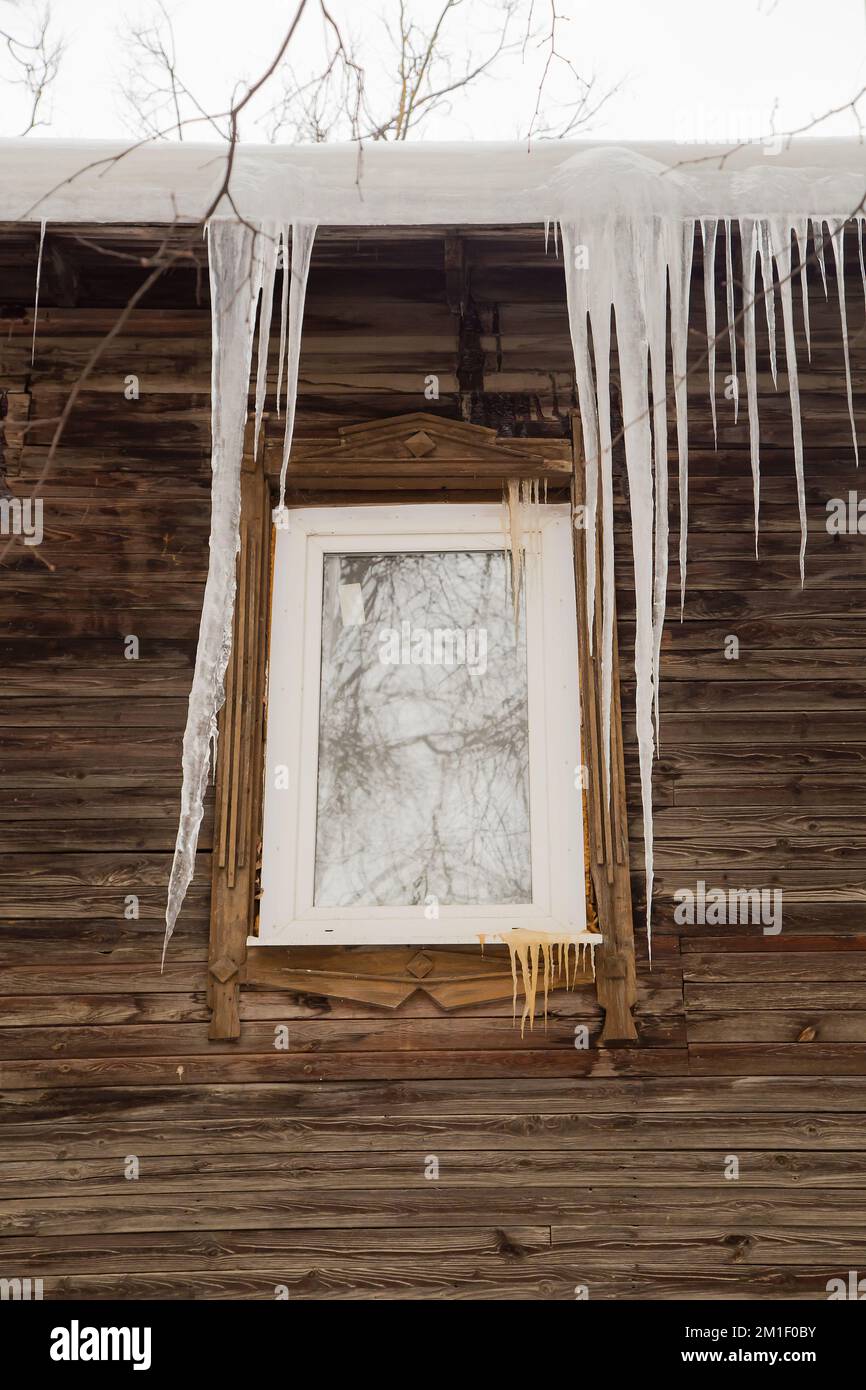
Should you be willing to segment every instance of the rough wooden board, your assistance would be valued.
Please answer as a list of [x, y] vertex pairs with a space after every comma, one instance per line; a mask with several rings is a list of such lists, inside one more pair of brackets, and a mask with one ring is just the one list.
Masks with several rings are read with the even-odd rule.
[[[131, 1183], [65, 1213], [65, 1198], [14, 1209], [30, 1225], [0, 1244], [13, 1268], [70, 1280], [50, 1293], [272, 1297], [275, 1267], [292, 1258], [293, 1297], [572, 1297], [579, 1265], [594, 1298], [825, 1298], [825, 1278], [865, 1264], [861, 1193], [835, 1190], [864, 1152], [866, 1077], [840, 1074], [856, 1054], [864, 984], [847, 966], [866, 944], [858, 884], [866, 875], [862, 725], [866, 706], [862, 537], [826, 538], [825, 501], [862, 487], [851, 456], [836, 307], [814, 286], [812, 366], [801, 352], [810, 532], [806, 588], [800, 591], [787, 399], [775, 399], [761, 333], [762, 559], [752, 558], [748, 424], [719, 399], [720, 446], [714, 450], [703, 370], [689, 380], [691, 538], [685, 625], [676, 624], [679, 572], [671, 565], [669, 637], [661, 695], [663, 771], [656, 770], [656, 848], [668, 890], [700, 877], [744, 886], [774, 871], [792, 892], [846, 893], [839, 901], [785, 898], [782, 936], [764, 939], [733, 928], [680, 928], [658, 901], [652, 975], [638, 934], [638, 1010], [685, 1028], [692, 1050], [675, 1075], [520, 1075], [539, 1053], [561, 1054], [568, 1027], [598, 1020], [590, 989], [562, 999], [547, 1043], [535, 1032], [528, 1047], [470, 1049], [471, 1078], [453, 1071], [490, 1016], [499, 1044], [510, 999], [447, 1016], [417, 994], [392, 1015], [407, 1048], [387, 1049], [370, 1007], [299, 992], [282, 994], [288, 1023], [355, 1025], [380, 1079], [356, 1079], [354, 1053], [328, 1053], [328, 1081], [240, 1080], [221, 1049], [189, 1085], [170, 1028], [205, 1030], [203, 953], [208, 901], [195, 887], [163, 978], [152, 965], [160, 928], [159, 856], [168, 870], [179, 794], [178, 760], [207, 556], [209, 323], [190, 268], [149, 298], [83, 394], [45, 490], [48, 568], [24, 547], [11, 550], [0, 574], [6, 661], [0, 707], [5, 763], [2, 819], [13, 867], [0, 884], [0, 1019], [18, 1057], [60, 1072], [76, 1029], [94, 1029], [93, 1049], [116, 1066], [144, 1051], [169, 1073], [164, 1085], [92, 1070], [76, 1084], [14, 1089], [0, 1098], [3, 1154], [16, 1163], [106, 1165], [128, 1153], [245, 1166], [263, 1154], [324, 1155], [371, 1173], [390, 1171], [382, 1156], [433, 1153], [550, 1155], [553, 1165], [596, 1153], [625, 1179], [576, 1203], [572, 1171], [561, 1188], [541, 1162], [527, 1190], [495, 1186], [354, 1189], [321, 1202], [264, 1192], [179, 1193], [158, 1207]], [[459, 425], [455, 321], [447, 305], [441, 233], [318, 232], [303, 349], [298, 442], [335, 435], [342, 426], [424, 409], [421, 369], [440, 370], [445, 391], [433, 415]], [[573, 400], [561, 262], [545, 256], [541, 228], [474, 232], [465, 243], [481, 320], [485, 391], [464, 405], [484, 428], [538, 432], [519, 446], [559, 457]], [[8, 472], [21, 494], [39, 478], [55, 413], [98, 334], [108, 331], [141, 271], [65, 239], [93, 303], [58, 309], [43, 281], [33, 406], [39, 426]], [[618, 459], [615, 488], [622, 693], [633, 853], [641, 855], [633, 745], [633, 576], [625, 482]], [[4, 368], [23, 384], [28, 370], [36, 232], [2, 234]], [[706, 1172], [727, 1152], [762, 1156], [761, 1178], [777, 1156], [798, 1160], [776, 1188], [652, 1179], [668, 1155], [671, 1173]], [[141, 863], [145, 917], [123, 923], [104, 873], [124, 879]], [[552, 1228], [563, 1264], [509, 1259], [491, 1239], [534, 1246]], [[248, 1022], [262, 1032], [280, 1016], [276, 990], [250, 990]], [[154, 249], [153, 233], [90, 229], [117, 249]], [[852, 333], [855, 410], [863, 427], [864, 342]], [[132, 351], [141, 370], [143, 399], [125, 403], [120, 387]], [[455, 1039], [447, 1075], [429, 1076], [445, 1028]], [[738, 633], [746, 665], [722, 661], [718, 639]], [[118, 638], [141, 634], [144, 659], [125, 663]], [[705, 330], [697, 257], [692, 328]], [[437, 1019], [437, 1047], [414, 1056], [412, 1037], [428, 1037]], [[812, 1042], [785, 1040], [799, 1023], [820, 1025]], [[860, 297], [859, 265], [852, 251], [848, 305]], [[485, 1070], [488, 1055], [515, 1055], [504, 1072]], [[757, 1076], [769, 1060], [796, 1073]], [[833, 1190], [818, 1190], [834, 1154]]]

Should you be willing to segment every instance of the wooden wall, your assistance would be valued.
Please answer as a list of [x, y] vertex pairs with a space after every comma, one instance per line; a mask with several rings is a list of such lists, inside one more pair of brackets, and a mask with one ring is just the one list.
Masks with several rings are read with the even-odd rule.
[[[281, 1284], [295, 1297], [572, 1299], [583, 1284], [592, 1297], [825, 1298], [826, 1280], [865, 1266], [866, 818], [865, 538], [826, 534], [825, 501], [856, 489], [836, 310], [813, 284], [813, 364], [801, 363], [810, 527], [806, 591], [800, 592], [787, 392], [773, 390], [761, 324], [762, 558], [754, 560], [745, 401], [738, 426], [720, 398], [718, 451], [714, 451], [704, 373], [692, 377], [690, 570], [684, 623], [678, 623], [674, 536], [662, 690], [662, 750], [655, 777], [657, 890], [653, 971], [639, 932], [639, 1048], [597, 1049], [600, 1018], [591, 991], [555, 994], [548, 1024], [520, 1039], [502, 1005], [445, 1015], [418, 996], [394, 1014], [316, 996], [246, 992], [240, 1043], [208, 1044], [205, 975], [211, 821], [205, 818], [198, 872], [161, 975], [162, 912], [178, 802], [180, 744], [207, 559], [209, 318], [201, 276], [191, 267], [168, 274], [92, 369], [43, 488], [45, 543], [7, 549], [0, 574], [2, 761], [0, 812], [0, 1276], [43, 1277], [46, 1297], [271, 1297]], [[424, 408], [424, 376], [438, 374], [444, 414], [465, 414], [508, 431], [562, 434], [573, 403], [561, 266], [536, 231], [466, 235], [469, 298], [461, 319], [446, 273], [442, 234], [320, 235], [314, 260], [302, 361], [299, 430], [312, 435], [367, 418]], [[34, 367], [29, 366], [36, 237], [10, 228], [0, 238], [0, 387], [28, 395], [33, 427], [22, 453], [7, 428], [8, 479], [21, 494], [39, 479], [56, 416], [76, 376], [144, 272], [135, 260], [153, 237], [94, 235], [110, 255], [50, 228]], [[672, 893], [700, 879], [712, 886], [783, 888], [784, 931], [675, 926]], [[623, 476], [618, 477], [620, 620], [635, 892], [640, 917], [643, 854], [628, 673], [634, 620]], [[855, 405], [863, 428], [866, 360], [856, 251], [848, 247]], [[702, 351], [704, 305], [697, 280], [693, 301], [694, 354]], [[275, 1027], [289, 1025], [289, 1050], [274, 1050]], [[591, 1049], [574, 1047], [578, 1024], [589, 1024]], [[123, 398], [127, 375], [139, 376], [140, 399]], [[739, 661], [724, 659], [727, 635], [740, 638]], [[739, 1157], [739, 1180], [724, 1178], [727, 1155]], [[128, 636], [138, 637], [138, 660], [125, 657]]]

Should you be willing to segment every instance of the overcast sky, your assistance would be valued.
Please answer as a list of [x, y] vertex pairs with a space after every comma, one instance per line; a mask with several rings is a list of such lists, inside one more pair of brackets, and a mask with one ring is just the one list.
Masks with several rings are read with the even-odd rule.
[[[586, 133], [611, 139], [670, 138], [732, 141], [775, 129], [787, 131], [850, 101], [866, 82], [866, 21], [864, 0], [672, 0], [557, 0], [558, 10], [569, 19], [560, 26], [559, 44], [584, 75], [596, 74], [599, 91], [621, 85]], [[65, 36], [66, 51], [51, 101], [50, 124], [32, 136], [102, 137], [128, 134], [135, 128], [118, 89], [131, 59], [123, 36], [154, 12], [149, 0], [53, 0], [55, 28]], [[208, 111], [223, 109], [236, 82], [258, 76], [276, 49], [296, 5], [282, 0], [165, 0], [173, 16], [180, 75]], [[482, 81], [423, 126], [417, 139], [523, 139], [531, 119], [546, 48], [532, 45], [502, 58], [496, 77]], [[381, 17], [394, 12], [396, 0], [331, 0], [346, 36], [354, 38], [373, 92], [382, 88], [389, 49]], [[459, 68], [468, 52], [480, 56], [489, 44], [498, 8], [497, 0], [463, 0], [445, 31], [445, 44]], [[322, 23], [315, 0], [308, 0], [308, 12], [291, 51], [297, 75], [311, 74], [320, 60]], [[0, 134], [20, 134], [24, 108], [20, 93], [8, 83], [15, 70], [1, 58]], [[0, 21], [8, 32], [27, 33], [29, 0], [0, 0]], [[820, 125], [816, 134], [857, 134], [850, 111]], [[555, 64], [548, 91], [551, 99], [569, 96], [568, 75], [562, 63]], [[409, 1], [422, 24], [439, 12], [442, 0]], [[246, 138], [266, 138], [264, 118], [243, 131]], [[192, 127], [185, 138], [215, 138], [206, 125]], [[547, 13], [547, 0], [535, 0], [539, 28]]]

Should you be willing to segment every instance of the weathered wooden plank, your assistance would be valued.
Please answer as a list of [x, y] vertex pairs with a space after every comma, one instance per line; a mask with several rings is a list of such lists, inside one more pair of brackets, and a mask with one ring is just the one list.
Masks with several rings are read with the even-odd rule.
[[[244, 1156], [200, 1154], [140, 1159], [136, 1193], [147, 1191], [155, 1202], [174, 1193], [263, 1193], [277, 1197], [295, 1192], [310, 1194], [361, 1188], [370, 1192], [399, 1188], [410, 1189], [425, 1182], [428, 1150], [423, 1144], [413, 1150], [389, 1151], [248, 1154]], [[650, 1187], [708, 1188], [725, 1180], [726, 1155], [724, 1147], [718, 1151], [639, 1151], [634, 1153], [586, 1150], [580, 1154], [543, 1150], [439, 1150], [439, 1183], [451, 1193], [456, 1189], [522, 1189], [536, 1198], [550, 1188], [585, 1192]], [[854, 1151], [838, 1151], [826, 1155], [751, 1148], [740, 1156], [739, 1188], [752, 1189], [860, 1192], [866, 1187], [866, 1157]], [[116, 1195], [130, 1185], [124, 1174], [126, 1156], [120, 1153], [96, 1160], [0, 1163], [0, 1216], [5, 1202], [31, 1197], [37, 1202]]]
[[523, 1225], [599, 1225], [600, 1211], [622, 1223], [639, 1215], [642, 1222], [684, 1229], [703, 1223], [729, 1223], [736, 1231], [753, 1222], [772, 1227], [816, 1226], [866, 1234], [866, 1214], [858, 1190], [742, 1190], [722, 1180], [708, 1187], [689, 1188], [689, 1203], [682, 1202], [677, 1187], [617, 1188], [606, 1191], [603, 1209], [591, 1191], [555, 1187], [526, 1191], [519, 1184], [512, 1188], [461, 1188], [425, 1181], [422, 1175], [411, 1188], [360, 1189], [345, 1188], [319, 1193], [251, 1193], [226, 1191], [216, 1194], [194, 1190], [158, 1197], [143, 1184], [125, 1182], [122, 1191], [23, 1202], [12, 1199], [0, 1203], [0, 1234], [52, 1236], [113, 1232], [124, 1233], [154, 1231], [343, 1228], [462, 1225], [506, 1227], [516, 1222]]
[[303, 1080], [442, 1078], [550, 1077], [683, 1075], [689, 1070], [684, 1047], [668, 1046], [636, 1049], [518, 1049], [456, 1050], [327, 1054], [315, 1050], [313, 1061], [304, 1053], [281, 1052], [266, 1056], [211, 1054], [204, 1058], [193, 1056], [80, 1059], [50, 1061], [4, 1062], [0, 1068], [0, 1086], [7, 1090], [107, 1086], [195, 1085], [219, 1080], [234, 1084]]
[[98, 1159], [134, 1152], [139, 1158], [170, 1155], [222, 1155], [235, 1161], [244, 1155], [423, 1151], [441, 1153], [469, 1150], [567, 1153], [573, 1157], [591, 1149], [608, 1153], [613, 1167], [622, 1153], [700, 1151], [749, 1153], [761, 1149], [814, 1156], [817, 1162], [831, 1152], [863, 1150], [866, 1133], [866, 1113], [825, 1112], [724, 1114], [610, 1113], [496, 1113], [476, 1115], [456, 1112], [445, 1098], [432, 1115], [321, 1114], [313, 1112], [260, 1117], [251, 1104], [242, 1118], [197, 1120], [184, 1117], [136, 1120], [110, 1107], [87, 1123], [63, 1118], [35, 1123], [4, 1122], [3, 1151], [6, 1162], [27, 1163]]
[[157, 1268], [164, 1273], [187, 1272], [195, 1268], [213, 1273], [267, 1268], [284, 1260], [398, 1258], [420, 1254], [429, 1260], [456, 1251], [476, 1258], [498, 1255], [514, 1259], [551, 1247], [548, 1226], [511, 1225], [506, 1232], [489, 1227], [458, 1226], [441, 1228], [337, 1229], [319, 1233], [314, 1231], [242, 1231], [222, 1236], [217, 1243], [208, 1234], [193, 1231], [56, 1237], [41, 1237], [38, 1254], [30, 1238], [4, 1237], [0, 1243], [1, 1254], [25, 1277], [149, 1273]]
[[621, 1113], [675, 1116], [697, 1112], [727, 1116], [866, 1112], [866, 1082], [860, 1076], [770, 1076], [745, 1073], [736, 1077], [582, 1077], [574, 1074], [565, 1086], [560, 1078], [500, 1076], [493, 1087], [481, 1078], [338, 1080], [324, 1085], [315, 1081], [247, 1084], [211, 1079], [210, 1084], [120, 1087], [111, 1085], [9, 1090], [0, 1094], [0, 1119], [30, 1125], [73, 1121], [103, 1124], [109, 1114], [113, 1123], [154, 1123], [158, 1126], [176, 1116], [210, 1122], [254, 1115], [260, 1120], [289, 1115], [345, 1117], [383, 1115], [429, 1119], [432, 1115], [571, 1114], [583, 1108], [598, 1116]]
[[691, 1300], [826, 1300], [829, 1280], [838, 1277], [839, 1261], [802, 1269], [779, 1269], [756, 1266], [722, 1272], [671, 1272], [666, 1264], [644, 1266], [638, 1274], [613, 1270], [587, 1253], [576, 1272], [572, 1251], [563, 1256], [549, 1252], [522, 1260], [447, 1257], [407, 1259], [351, 1258], [342, 1263], [315, 1260], [302, 1270], [297, 1260], [273, 1261], [268, 1268], [237, 1275], [190, 1271], [182, 1275], [138, 1275], [60, 1276], [44, 1280], [44, 1297], [55, 1300], [106, 1300], [139, 1301], [174, 1299], [252, 1301], [271, 1300], [286, 1289], [292, 1301], [397, 1300], [574, 1301], [578, 1287], [589, 1289], [593, 1300]]
[[[480, 1018], [417, 1017], [408, 1019], [384, 1017], [351, 1020], [292, 1018], [290, 1022], [246, 1022], [240, 1039], [234, 1047], [209, 1048], [206, 1034], [197, 1023], [129, 1025], [122, 1027], [18, 1027], [0, 1032], [0, 1058], [78, 1058], [211, 1055], [220, 1051], [236, 1055], [265, 1055], [276, 1050], [302, 1053], [403, 1051], [515, 1049], [515, 1030], [509, 1009]], [[548, 1017], [547, 1029], [529, 1030], [521, 1041], [526, 1048], [559, 1050], [575, 1048], [575, 1017]], [[664, 1019], [644, 1014], [641, 1019], [641, 1037], [646, 1045], [685, 1044], [681, 1013]], [[593, 1001], [583, 1016], [591, 1041], [597, 1042], [601, 1028], [601, 1010]]]
[[866, 981], [866, 955], [856, 952], [811, 951], [791, 954], [780, 952], [708, 952], [690, 951], [683, 959], [683, 974], [685, 982], [722, 983], [758, 981], [780, 983], [804, 981], [815, 982], [832, 981], [837, 982]]

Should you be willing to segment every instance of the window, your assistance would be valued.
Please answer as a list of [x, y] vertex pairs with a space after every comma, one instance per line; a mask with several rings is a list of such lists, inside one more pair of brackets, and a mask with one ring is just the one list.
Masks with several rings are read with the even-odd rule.
[[261, 903], [258, 944], [425, 944], [494, 941], [512, 927], [571, 934], [585, 928], [581, 801], [574, 770], [580, 765], [577, 636], [570, 507], [540, 506], [516, 613], [498, 505], [456, 505], [320, 508], [291, 511], [289, 530], [277, 532], [270, 648]]

